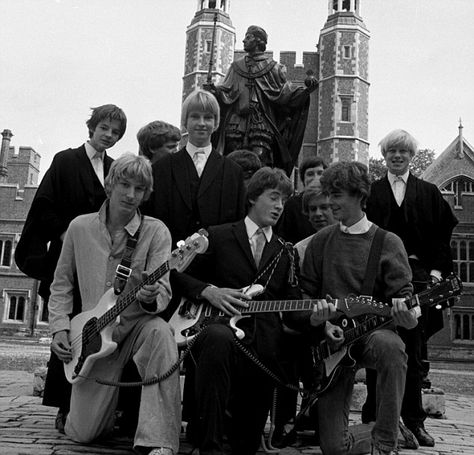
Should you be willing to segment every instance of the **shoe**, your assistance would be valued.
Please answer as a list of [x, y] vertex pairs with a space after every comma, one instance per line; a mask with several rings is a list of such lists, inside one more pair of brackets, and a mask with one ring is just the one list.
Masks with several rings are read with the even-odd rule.
[[271, 445], [276, 448], [283, 448], [295, 444], [297, 437], [297, 431], [293, 428], [287, 432], [284, 426], [280, 427], [275, 427], [273, 434], [272, 433]]
[[413, 433], [400, 421], [399, 426], [399, 430], [401, 437], [400, 439], [399, 437], [399, 447], [402, 448], [413, 449], [417, 449], [419, 448], [419, 444], [417, 439]]
[[65, 426], [67, 415], [68, 413], [65, 412], [60, 409], [59, 408], [57, 415], [55, 419], [55, 427], [60, 433], [65, 434]]
[[372, 455], [398, 455], [398, 450], [391, 450], [387, 451], [377, 447], [373, 444], [372, 443], [371, 454]]
[[435, 441], [433, 437], [427, 433], [427, 432], [423, 426], [419, 426], [414, 428], [410, 429], [413, 434], [416, 438], [420, 446], [429, 447], [434, 447], [435, 443]]
[[148, 454], [149, 455], [174, 455], [174, 451], [172, 449], [166, 448], [154, 448], [156, 449], [152, 449]]

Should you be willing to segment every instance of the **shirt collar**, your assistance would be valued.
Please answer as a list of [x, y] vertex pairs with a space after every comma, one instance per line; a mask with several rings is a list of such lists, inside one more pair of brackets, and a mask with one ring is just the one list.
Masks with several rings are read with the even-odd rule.
[[402, 181], [406, 184], [407, 184], [408, 177], [409, 175], [409, 171], [405, 171], [407, 172], [403, 174], [399, 176], [398, 176], [394, 174], [389, 171], [387, 171], [387, 177], [391, 186], [392, 186], [395, 181], [398, 178], [396, 177], [400, 177]]
[[99, 153], [101, 159], [103, 160], [105, 152], [99, 152], [87, 141], [86, 141], [84, 145], [85, 147], [86, 153], [89, 159], [91, 160], [95, 157], [97, 153]]
[[212, 145], [210, 144], [204, 147], [198, 147], [189, 142], [186, 145], [186, 149], [191, 158], [193, 158], [195, 153], [198, 152], [204, 152], [207, 161], [212, 150]]
[[373, 223], [369, 221], [365, 213], [364, 216], [356, 223], [350, 226], [346, 226], [341, 223], [339, 223], [341, 231], [348, 234], [364, 234], [369, 231]]
[[[247, 233], [249, 240], [254, 236], [256, 232], [260, 227], [252, 220], [247, 216], [246, 216], [244, 220], [245, 225]], [[264, 234], [268, 243], [271, 239], [273, 234], [271, 225], [266, 227], [262, 228], [261, 228]]]
[[[141, 212], [137, 209], [136, 213], [128, 223], [124, 227], [124, 228], [130, 236], [135, 235], [141, 223]], [[99, 211], [99, 218], [100, 222], [106, 226], [106, 219], [109, 202], [107, 199], [102, 205]]]

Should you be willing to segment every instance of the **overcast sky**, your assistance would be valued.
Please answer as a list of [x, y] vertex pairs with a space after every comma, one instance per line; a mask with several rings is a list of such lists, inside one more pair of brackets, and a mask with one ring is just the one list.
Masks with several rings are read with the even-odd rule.
[[[63, 149], [80, 145], [87, 139], [86, 121], [92, 106], [113, 103], [123, 108], [128, 118], [128, 127], [125, 136], [109, 153], [115, 158], [125, 151], [137, 152], [136, 131], [151, 120], [161, 119], [179, 125], [186, 28], [196, 12], [196, 0], [0, 0], [0, 131], [6, 128], [13, 131], [13, 146], [31, 146], [42, 156], [41, 175], [48, 168], [54, 154]], [[362, 17], [371, 34], [369, 65], [369, 136], [371, 155], [379, 157], [377, 144], [386, 133], [395, 128], [406, 128], [418, 139], [422, 148], [429, 148], [441, 153], [458, 134], [458, 119], [462, 117], [465, 138], [474, 144], [474, 26], [474, 0], [360, 0]], [[265, 28], [269, 36], [267, 48], [277, 53], [281, 50], [296, 50], [299, 62], [303, 51], [315, 51], [320, 31], [327, 19], [327, 0], [231, 0], [230, 16], [236, 30], [237, 46], [240, 50], [247, 25], [256, 24]]]

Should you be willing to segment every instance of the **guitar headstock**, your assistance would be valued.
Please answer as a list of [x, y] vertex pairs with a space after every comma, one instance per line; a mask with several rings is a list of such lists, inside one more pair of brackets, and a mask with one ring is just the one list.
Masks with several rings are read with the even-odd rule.
[[364, 296], [349, 296], [344, 299], [338, 299], [337, 310], [343, 312], [347, 317], [352, 318], [360, 315], [369, 314], [384, 316], [390, 316], [391, 308], [388, 304], [377, 301], [370, 296]]
[[450, 299], [461, 294], [463, 288], [461, 280], [455, 274], [451, 274], [445, 279], [433, 285], [426, 290], [419, 293], [416, 297], [420, 306], [435, 306], [440, 309], [443, 309], [453, 305], [449, 303]]
[[183, 241], [178, 242], [178, 248], [172, 251], [171, 256], [168, 262], [170, 269], [175, 269], [180, 272], [186, 269], [197, 254], [202, 254], [208, 249], [208, 242], [207, 233], [203, 228], [197, 233], [195, 233]]

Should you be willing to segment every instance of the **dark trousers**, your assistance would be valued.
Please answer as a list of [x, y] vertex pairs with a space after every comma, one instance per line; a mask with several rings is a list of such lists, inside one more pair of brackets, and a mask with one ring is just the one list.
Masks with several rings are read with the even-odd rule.
[[240, 351], [235, 343], [233, 331], [224, 324], [210, 324], [193, 348], [192, 356], [196, 363], [195, 368], [186, 372], [186, 383], [194, 385], [192, 392], [194, 396], [190, 397], [189, 389], [185, 391], [186, 415], [190, 415], [189, 400], [193, 400], [191, 421], [187, 423], [193, 426], [191, 438], [199, 447], [201, 455], [222, 455], [224, 451], [224, 434], [227, 434], [233, 455], [254, 455], [259, 448], [261, 437], [271, 405], [274, 385], [269, 377]]
[[[409, 330], [398, 328], [398, 332], [400, 336], [405, 344], [408, 357], [407, 373], [405, 389], [402, 406], [401, 416], [405, 424], [408, 428], [422, 427], [426, 416], [422, 403], [422, 386], [423, 378], [427, 373], [427, 365], [426, 358], [427, 350], [427, 328], [432, 325], [430, 320], [442, 316], [438, 310], [433, 310], [429, 309], [423, 312], [415, 329]], [[375, 396], [376, 372], [373, 370], [366, 370], [367, 392], [367, 399], [362, 410], [362, 417], [364, 422], [375, 420], [376, 401]], [[428, 271], [424, 269], [419, 261], [410, 259], [410, 264], [413, 275], [414, 292], [419, 293], [426, 289], [430, 278]], [[430, 335], [433, 331], [428, 332]]]

